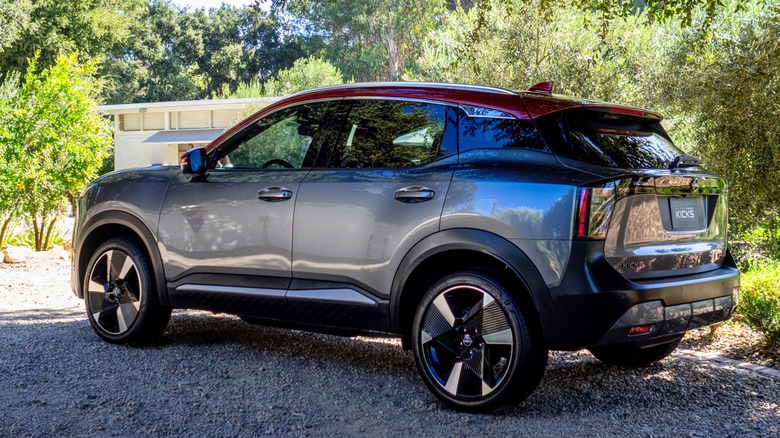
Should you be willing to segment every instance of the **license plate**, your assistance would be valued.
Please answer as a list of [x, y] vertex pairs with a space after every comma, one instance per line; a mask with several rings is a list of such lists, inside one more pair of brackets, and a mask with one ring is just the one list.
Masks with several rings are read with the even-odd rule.
[[676, 230], [699, 230], [705, 228], [705, 214], [704, 201], [703, 197], [681, 197], [679, 198], [669, 198], [672, 228]]

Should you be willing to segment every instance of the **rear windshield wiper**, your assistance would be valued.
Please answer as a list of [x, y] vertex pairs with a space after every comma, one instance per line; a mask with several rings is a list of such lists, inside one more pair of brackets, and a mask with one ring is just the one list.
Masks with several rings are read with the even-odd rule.
[[676, 156], [670, 164], [669, 169], [685, 168], [692, 167], [701, 167], [701, 160], [694, 155], [686, 154], [681, 154]]

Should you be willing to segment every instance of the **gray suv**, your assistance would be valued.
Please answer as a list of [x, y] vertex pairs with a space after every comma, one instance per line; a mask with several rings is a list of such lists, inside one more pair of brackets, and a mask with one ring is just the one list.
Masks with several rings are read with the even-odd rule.
[[661, 126], [661, 115], [647, 110], [553, 95], [551, 82], [539, 84], [524, 92], [470, 85], [423, 83], [366, 83], [316, 89], [290, 96], [251, 116], [207, 146], [185, 152], [179, 166], [160, 166], [115, 172], [92, 182], [78, 201], [71, 288], [85, 300], [89, 320], [100, 338], [116, 343], [146, 342], [162, 333], [174, 308], [202, 309], [239, 315], [248, 322], [348, 335], [360, 333], [401, 337], [404, 347], [412, 350], [423, 381], [442, 402], [458, 410], [481, 411], [520, 401], [535, 389], [543, 374], [549, 350], [588, 349], [606, 364], [641, 367], [670, 355], [686, 331], [729, 319], [739, 296], [739, 273], [727, 247], [727, 183], [701, 169], [698, 158], [680, 153]]

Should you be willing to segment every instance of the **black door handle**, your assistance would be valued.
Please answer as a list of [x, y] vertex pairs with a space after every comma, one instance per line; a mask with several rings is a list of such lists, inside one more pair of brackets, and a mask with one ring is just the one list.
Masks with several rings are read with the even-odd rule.
[[420, 186], [410, 186], [412, 187], [407, 187], [397, 190], [394, 194], [394, 199], [407, 203], [416, 203], [428, 201], [434, 198], [435, 192], [428, 188]]
[[277, 202], [284, 201], [288, 200], [292, 198], [292, 191], [282, 187], [268, 187], [259, 191], [257, 195], [258, 199], [268, 202]]

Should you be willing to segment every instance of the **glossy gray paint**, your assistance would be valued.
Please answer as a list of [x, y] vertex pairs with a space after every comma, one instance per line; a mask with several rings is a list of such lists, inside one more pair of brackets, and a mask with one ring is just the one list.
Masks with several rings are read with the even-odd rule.
[[[159, 247], [165, 266], [166, 280], [173, 281], [191, 273], [216, 272], [223, 274], [264, 276], [291, 279], [292, 234], [295, 199], [300, 183], [309, 170], [275, 170], [212, 170], [206, 181], [192, 181], [182, 176], [171, 183], [162, 206], [159, 224]], [[277, 202], [266, 202], [257, 196], [264, 190], [272, 187], [286, 189], [292, 193], [291, 197]]]
[[[522, 250], [534, 263], [549, 287], [560, 283], [571, 250], [572, 226], [576, 185], [582, 182], [577, 173], [563, 167], [553, 155], [544, 152], [528, 150], [495, 150], [483, 149], [461, 154], [459, 169], [455, 172], [442, 215], [442, 229], [474, 228], [490, 232], [506, 239]], [[579, 174], [585, 180], [593, 178], [589, 175]]]
[[134, 216], [152, 231], [156, 230], [162, 201], [171, 180], [180, 175], [179, 168], [170, 166], [154, 166], [152, 167], [111, 173], [94, 181], [85, 191], [81, 200], [79, 220], [76, 228], [81, 229], [100, 213], [113, 210], [126, 212]]
[[[306, 177], [301, 185], [296, 202], [293, 236], [293, 273], [295, 279], [313, 279], [350, 282], [361, 286], [382, 299], [387, 299], [397, 267], [410, 248], [425, 237], [439, 231], [439, 221], [456, 159], [452, 156], [430, 165], [403, 169], [314, 169]], [[434, 192], [434, 196], [415, 203], [403, 202], [395, 197], [397, 191], [410, 187], [427, 189]]]
[[132, 228], [142, 239], [144, 244], [152, 256], [152, 261], [156, 263], [159, 258], [155, 252], [155, 234], [159, 217], [160, 207], [170, 181], [181, 173], [178, 168], [169, 166], [152, 166], [152, 167], [116, 172], [100, 177], [87, 187], [79, 198], [77, 220], [74, 227], [73, 246], [75, 250], [71, 268], [71, 287], [77, 296], [81, 296], [81, 285], [79, 281], [88, 261], [92, 254], [82, 252], [85, 242], [89, 240], [92, 233], [104, 225], [117, 224]]

